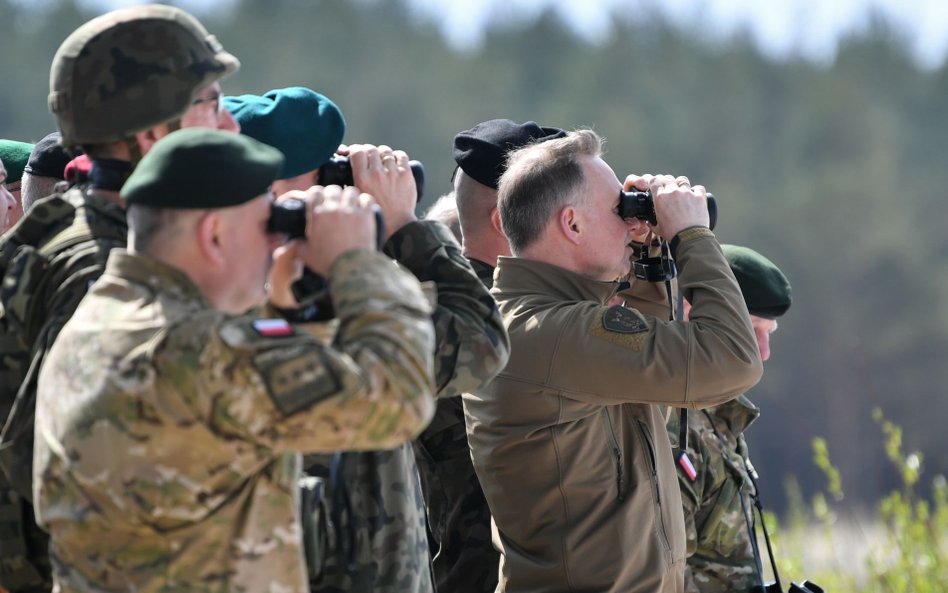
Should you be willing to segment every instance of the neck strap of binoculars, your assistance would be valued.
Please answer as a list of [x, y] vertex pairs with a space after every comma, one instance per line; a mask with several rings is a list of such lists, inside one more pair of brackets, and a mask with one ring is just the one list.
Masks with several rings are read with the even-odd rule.
[[[683, 294], [679, 291], [676, 298], [672, 284], [672, 278], [666, 275], [665, 286], [670, 309], [669, 317], [669, 321], [682, 320], [684, 315], [684, 301]], [[688, 445], [688, 409], [683, 407], [679, 409], [679, 433], [678, 448], [680, 452], [686, 452]], [[662, 247], [663, 261], [668, 252], [668, 243], [662, 240]]]

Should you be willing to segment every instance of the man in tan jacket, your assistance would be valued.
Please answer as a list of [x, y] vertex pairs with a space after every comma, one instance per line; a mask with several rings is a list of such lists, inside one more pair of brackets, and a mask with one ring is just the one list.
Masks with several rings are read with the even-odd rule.
[[[494, 541], [501, 553], [499, 592], [677, 592], [683, 589], [685, 538], [677, 478], [663, 418], [657, 404], [698, 408], [716, 405], [737, 396], [759, 381], [762, 368], [746, 305], [709, 225], [705, 190], [678, 176], [627, 176], [624, 186], [601, 157], [601, 141], [593, 131], [584, 130], [513, 152], [499, 186], [500, 217], [514, 257], [500, 257], [493, 288], [511, 338], [511, 358], [505, 370], [483, 390], [463, 397], [474, 464], [496, 523]], [[690, 322], [667, 321], [618, 305], [606, 305], [629, 270], [632, 238], [640, 234], [643, 222], [617, 216], [621, 189], [651, 189], [658, 221], [655, 232], [669, 241], [680, 271], [679, 286], [693, 306]]]

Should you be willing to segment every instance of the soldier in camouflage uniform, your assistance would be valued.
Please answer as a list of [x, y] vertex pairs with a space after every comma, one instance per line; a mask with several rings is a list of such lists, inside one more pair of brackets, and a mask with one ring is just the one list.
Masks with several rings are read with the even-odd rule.
[[[752, 521], [754, 485], [749, 475], [747, 444], [743, 433], [759, 414], [759, 409], [743, 394], [732, 402], [690, 414], [688, 422], [688, 446], [685, 452], [687, 460], [679, 460], [678, 475], [685, 517], [687, 561], [684, 589], [690, 593], [744, 592], [760, 584], [760, 559], [755, 557], [749, 525]], [[777, 327], [776, 319], [787, 311], [791, 302], [790, 285], [783, 273], [770, 261], [752, 249], [731, 245], [722, 245], [725, 256], [742, 290], [756, 335], [762, 360], [770, 357], [769, 336]], [[667, 422], [672, 443], [677, 443], [679, 427], [677, 414]]]
[[[283, 160], [279, 151], [246, 137], [215, 130], [183, 129], [157, 142], [121, 190], [129, 208], [129, 247], [111, 252], [106, 270], [60, 333], [41, 372], [37, 405], [34, 494], [38, 521], [50, 532], [54, 577], [59, 591], [275, 591], [303, 593], [308, 589], [303, 555], [297, 485], [302, 451], [391, 448], [414, 437], [433, 413], [431, 305], [416, 279], [377, 252], [372, 197], [353, 188], [317, 188], [305, 196], [309, 220], [306, 237], [283, 248], [268, 230], [272, 197], [269, 188]], [[251, 309], [266, 300], [265, 288], [273, 250], [275, 257], [296, 259], [331, 280], [339, 327], [331, 346], [280, 318], [263, 318]]]
[[[415, 456], [409, 444], [388, 451], [340, 454], [335, 456], [307, 456], [303, 496], [313, 506], [303, 530], [315, 547], [308, 552], [312, 591], [429, 592], [433, 591], [424, 507]], [[435, 375], [438, 398], [450, 398], [485, 383], [505, 365], [509, 343], [493, 299], [478, 279], [449, 229], [439, 222], [415, 219], [416, 187], [408, 167], [408, 155], [385, 146], [355, 145], [338, 148], [349, 156], [355, 186], [376, 196], [384, 214], [386, 235], [382, 251], [421, 279], [435, 283], [438, 302], [433, 315], [436, 334]], [[248, 118], [247, 132], [281, 149], [290, 161], [310, 164], [296, 168], [301, 171], [329, 158], [324, 145], [314, 146], [313, 137], [340, 140], [337, 122], [342, 118], [322, 100], [310, 101], [306, 112], [299, 108], [308, 101], [297, 89], [267, 92], [264, 103], [248, 97], [228, 98], [239, 121]], [[384, 172], [397, 169], [403, 182], [393, 187]], [[298, 130], [309, 131], [310, 142], [297, 141]], [[290, 131], [285, 123], [291, 116], [297, 131]]]
[[91, 284], [102, 273], [109, 250], [125, 245], [127, 229], [124, 210], [117, 191], [141, 155], [160, 137], [175, 128], [202, 125], [237, 130], [233, 118], [218, 109], [219, 80], [237, 70], [239, 64], [195, 18], [180, 9], [158, 5], [144, 5], [113, 11], [82, 25], [61, 44], [51, 67], [49, 107], [58, 121], [64, 147], [82, 147], [94, 162], [91, 184], [39, 200], [19, 223], [0, 239], [0, 422], [5, 421], [0, 458], [5, 473], [0, 478], [0, 585], [11, 591], [49, 591], [50, 585], [46, 537], [34, 524], [30, 502], [34, 408], [37, 378], [43, 357]]

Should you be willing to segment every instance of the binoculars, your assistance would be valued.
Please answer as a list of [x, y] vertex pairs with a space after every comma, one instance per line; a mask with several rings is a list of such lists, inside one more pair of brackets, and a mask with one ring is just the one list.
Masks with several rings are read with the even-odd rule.
[[[288, 199], [278, 203], [271, 203], [270, 210], [270, 217], [267, 222], [267, 233], [284, 234], [290, 239], [304, 238], [306, 233], [307, 214], [305, 201], [296, 199]], [[380, 250], [384, 240], [384, 219], [380, 208], [376, 204], [373, 208], [376, 225], [377, 244]]]
[[[348, 186], [354, 185], [352, 169], [348, 156], [334, 154], [328, 162], [319, 168], [319, 184], [325, 186], [331, 185]], [[410, 160], [409, 165], [416, 184], [417, 194], [417, 201], [422, 199], [425, 180], [425, 174], [423, 164], [416, 160]]]
[[[624, 219], [637, 218], [653, 225], [658, 224], [651, 191], [644, 191], [632, 190], [630, 191], [621, 191], [618, 212], [619, 216]], [[709, 214], [709, 228], [713, 230], [716, 225], [717, 213], [716, 201], [713, 194], [707, 193], [707, 203]]]
[[[787, 593], [825, 593], [823, 589], [810, 581], [806, 580], [799, 584], [792, 582], [791, 583]], [[779, 583], [772, 582], [764, 585], [759, 585], [754, 587], [749, 591], [752, 593], [783, 593]]]

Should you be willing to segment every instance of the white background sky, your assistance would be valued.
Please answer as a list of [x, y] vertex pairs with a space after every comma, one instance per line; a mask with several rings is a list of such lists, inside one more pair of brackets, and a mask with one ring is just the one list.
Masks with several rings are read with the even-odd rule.
[[930, 67], [941, 65], [948, 45], [948, 3], [944, 0], [651, 0], [509, 0], [411, 0], [418, 10], [436, 17], [455, 44], [462, 47], [477, 44], [481, 26], [492, 15], [504, 15], [522, 11], [533, 14], [551, 5], [568, 17], [583, 34], [593, 38], [604, 33], [609, 9], [617, 9], [644, 21], [656, 9], [692, 28], [702, 28], [713, 35], [724, 34], [741, 28], [749, 29], [767, 54], [781, 56], [794, 52], [822, 61], [833, 56], [839, 35], [865, 29], [872, 9], [881, 13], [907, 36], [914, 55], [920, 64]]
[[[815, 60], [827, 60], [833, 57], [839, 36], [865, 29], [873, 9], [882, 14], [905, 35], [919, 64], [926, 67], [940, 67], [948, 47], [948, 0], [408, 0], [414, 9], [438, 22], [456, 47], [469, 48], [477, 46], [484, 25], [489, 19], [535, 15], [545, 8], [553, 6], [584, 35], [593, 38], [606, 33], [609, 9], [613, 9], [632, 16], [640, 22], [659, 11], [706, 36], [722, 36], [736, 30], [747, 29], [768, 55], [779, 57], [796, 53]], [[196, 10], [228, 4], [231, 0], [182, 0]], [[111, 7], [137, 3], [141, 0], [84, 0], [89, 3]]]

